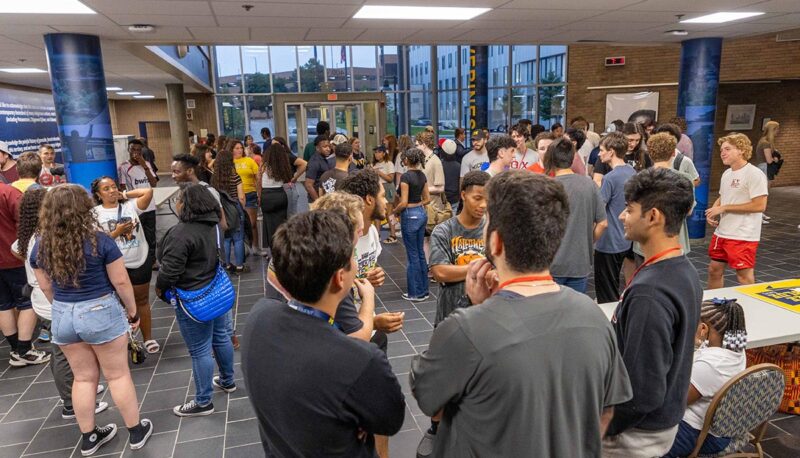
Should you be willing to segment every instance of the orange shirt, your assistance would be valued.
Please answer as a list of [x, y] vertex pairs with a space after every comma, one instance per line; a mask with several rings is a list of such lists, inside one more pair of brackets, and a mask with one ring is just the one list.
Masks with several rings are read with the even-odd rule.
[[[545, 174], [545, 171], [543, 167], [537, 162], [533, 164], [534, 165], [528, 167], [527, 170], [538, 174]], [[552, 173], [548, 175], [551, 176], [556, 176], [554, 175], [556, 174]]]

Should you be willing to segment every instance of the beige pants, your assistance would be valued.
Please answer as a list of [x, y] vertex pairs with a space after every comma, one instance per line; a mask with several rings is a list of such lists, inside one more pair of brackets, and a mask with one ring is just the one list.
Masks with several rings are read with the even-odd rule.
[[674, 427], [666, 430], [650, 431], [633, 428], [618, 435], [605, 438], [602, 444], [603, 449], [602, 454], [602, 458], [646, 458], [661, 457], [669, 451], [673, 443], [678, 430], [678, 425]]

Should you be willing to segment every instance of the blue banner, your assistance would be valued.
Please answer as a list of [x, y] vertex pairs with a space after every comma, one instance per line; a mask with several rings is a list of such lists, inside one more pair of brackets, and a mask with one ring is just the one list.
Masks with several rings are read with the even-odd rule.
[[682, 42], [677, 115], [685, 118], [687, 125], [686, 135], [692, 139], [694, 151], [693, 160], [701, 180], [701, 185], [695, 189], [696, 205], [691, 216], [688, 220], [688, 229], [690, 238], [704, 238], [706, 227], [705, 211], [708, 207], [711, 171], [711, 156], [714, 150], [714, 134], [716, 106], [720, 67], [722, 44], [722, 38], [701, 38]]
[[468, 81], [469, 97], [469, 129], [470, 135], [474, 129], [488, 128], [488, 73], [489, 57], [488, 46], [470, 46], [470, 69]]
[[46, 93], [42, 93], [0, 88], [0, 140], [7, 142], [11, 153], [16, 157], [21, 153], [27, 151], [36, 151], [42, 143], [47, 143], [54, 147], [57, 154], [56, 161], [60, 162], [61, 141], [59, 136], [52, 96]]
[[63, 156], [69, 181], [81, 184], [88, 188], [95, 178], [102, 175], [116, 176], [115, 154], [99, 38], [95, 36], [75, 34], [49, 34], [44, 37], [47, 53], [51, 82], [63, 152]]

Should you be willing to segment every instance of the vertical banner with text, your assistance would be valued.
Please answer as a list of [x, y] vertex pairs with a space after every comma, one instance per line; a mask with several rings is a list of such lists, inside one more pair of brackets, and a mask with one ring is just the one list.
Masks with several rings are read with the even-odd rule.
[[470, 133], [476, 129], [481, 128], [486, 128], [488, 124], [488, 57], [488, 46], [470, 46], [470, 67], [468, 79], [468, 101], [469, 123], [468, 130]]
[[61, 141], [59, 136], [52, 96], [47, 93], [42, 93], [0, 88], [0, 140], [8, 143], [10, 151], [14, 157], [25, 151], [36, 151], [41, 144], [49, 144], [53, 146], [57, 154], [56, 161], [60, 162]]

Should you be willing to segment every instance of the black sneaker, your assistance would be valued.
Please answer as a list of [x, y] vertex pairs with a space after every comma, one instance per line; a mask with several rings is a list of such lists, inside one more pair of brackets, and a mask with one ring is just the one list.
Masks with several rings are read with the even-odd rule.
[[235, 392], [237, 388], [235, 383], [231, 383], [231, 384], [226, 386], [221, 384], [220, 381], [220, 377], [218, 376], [214, 376], [212, 380], [212, 384], [217, 387], [226, 392], [226, 393], [230, 393]]
[[84, 435], [81, 447], [81, 452], [82, 456], [92, 456], [100, 447], [113, 439], [117, 432], [117, 425], [112, 423], [102, 427], [95, 427], [95, 430], [89, 435]]
[[[73, 406], [69, 407], [65, 406], [62, 409], [62, 413], [61, 415], [63, 419], [73, 419], [76, 417]], [[98, 414], [106, 410], [110, 405], [106, 402], [96, 402], [95, 414]]]
[[30, 365], [34, 365], [46, 363], [50, 361], [51, 355], [41, 350], [32, 349], [21, 355], [14, 351], [10, 352], [9, 364], [14, 367], [24, 367]]
[[201, 406], [196, 403], [194, 399], [182, 405], [177, 406], [172, 409], [175, 415], [182, 417], [205, 416], [214, 413], [214, 408], [213, 403], [209, 403], [209, 404], [205, 406]]
[[152, 434], [154, 429], [152, 423], [149, 419], [141, 419], [139, 427], [134, 427], [135, 431], [130, 431], [129, 445], [132, 450], [137, 450], [142, 448]]

